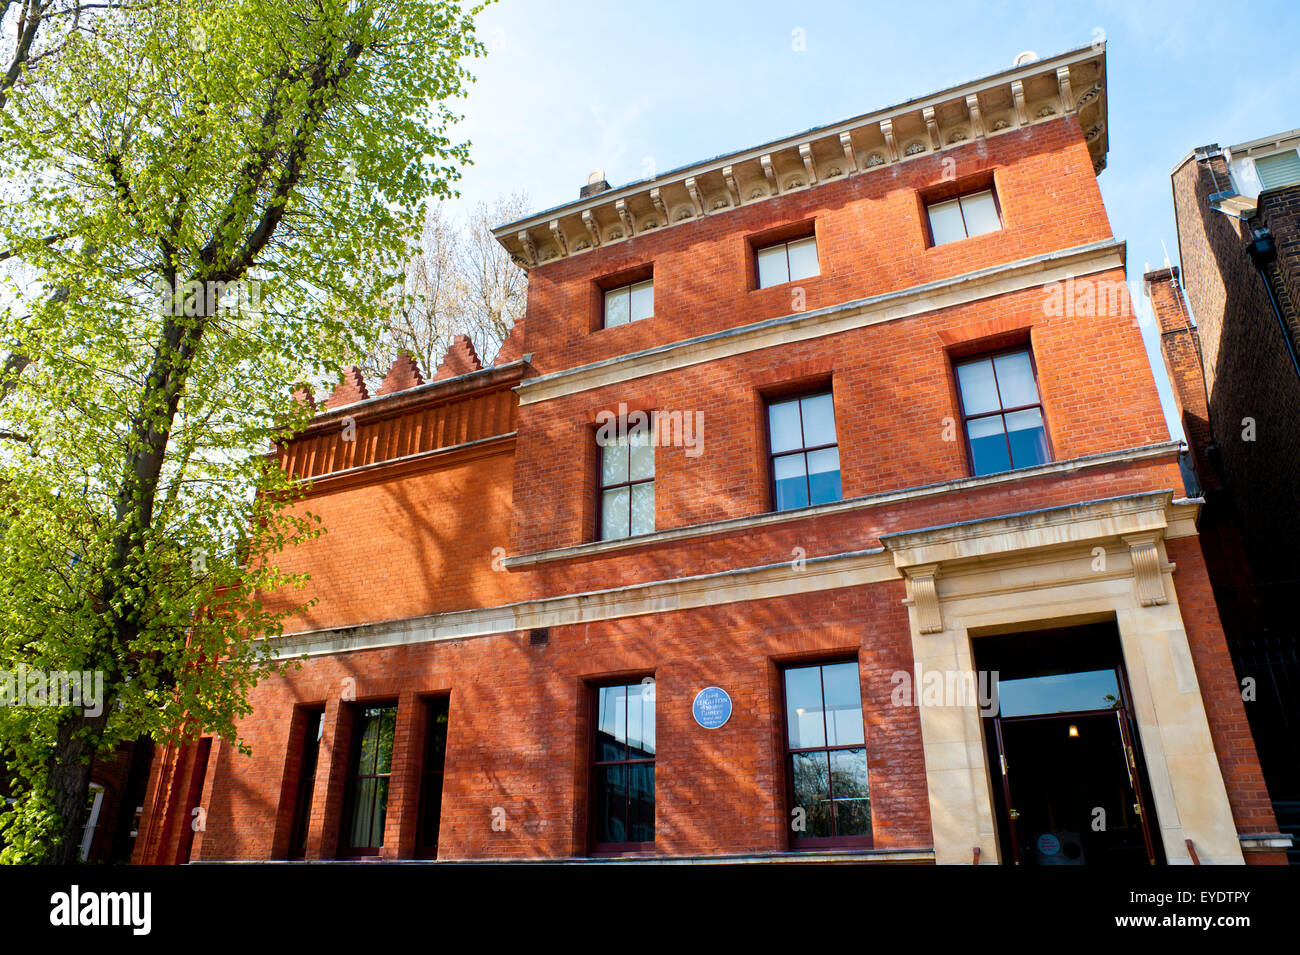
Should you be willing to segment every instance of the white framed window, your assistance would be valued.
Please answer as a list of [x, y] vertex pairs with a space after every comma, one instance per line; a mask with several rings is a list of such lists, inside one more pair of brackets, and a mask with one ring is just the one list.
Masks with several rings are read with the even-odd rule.
[[992, 189], [985, 189], [977, 192], [927, 204], [927, 209], [932, 239], [935, 246], [1002, 229], [1002, 224], [998, 208]]
[[105, 790], [101, 784], [91, 782], [89, 786], [87, 809], [87, 819], [83, 829], [83, 834], [79, 849], [79, 857], [81, 861], [85, 862], [88, 858], [97, 826]]
[[653, 278], [609, 289], [604, 292], [604, 327], [609, 328], [623, 325], [654, 316], [654, 297]]
[[1300, 183], [1300, 154], [1294, 149], [1255, 158], [1255, 167], [1262, 189], [1266, 190]]
[[597, 441], [600, 448], [599, 499], [599, 540], [610, 540], [653, 533], [655, 529], [655, 505], [653, 419], [649, 416], [643, 423], [627, 429], [627, 433], [604, 439], [598, 435]]
[[756, 256], [758, 288], [765, 288], [793, 281], [797, 281], [819, 275], [819, 263], [815, 236], [807, 236], [766, 246], [756, 250]]

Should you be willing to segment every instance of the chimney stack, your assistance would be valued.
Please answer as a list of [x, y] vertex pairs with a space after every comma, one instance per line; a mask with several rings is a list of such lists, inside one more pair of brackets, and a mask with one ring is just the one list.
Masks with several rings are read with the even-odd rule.
[[580, 198], [586, 198], [601, 193], [610, 189], [609, 183], [605, 180], [603, 170], [597, 169], [589, 174], [586, 185], [582, 186], [580, 190]]

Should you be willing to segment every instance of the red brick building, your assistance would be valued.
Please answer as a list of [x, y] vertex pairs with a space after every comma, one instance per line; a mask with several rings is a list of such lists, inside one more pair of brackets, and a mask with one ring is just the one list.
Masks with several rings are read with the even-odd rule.
[[136, 860], [683, 857], [1033, 864], [1278, 861], [1276, 830], [1196, 535], [1197, 501], [1187, 499], [1125, 286], [1124, 245], [1112, 236], [1096, 180], [1107, 153], [1105, 53], [1086, 47], [900, 105], [614, 189], [596, 180], [574, 202], [499, 228], [498, 238], [530, 272], [528, 313], [488, 368], [460, 341], [429, 381], [400, 360], [372, 398], [354, 374], [281, 454], [328, 533], [283, 558], [285, 569], [312, 574], [307, 591], [268, 599], [315, 602], [290, 622], [279, 649], [304, 665], [258, 685], [241, 732], [251, 757], [220, 738], [156, 758]]
[[1300, 718], [1300, 634], [1292, 599], [1300, 573], [1300, 513], [1295, 490], [1300, 478], [1300, 199], [1300, 130], [1292, 130], [1224, 148], [1212, 144], [1192, 151], [1173, 168], [1171, 184], [1182, 267], [1148, 272], [1144, 281], [1161, 329], [1162, 349], [1205, 505], [1200, 527], [1214, 590], [1238, 676], [1252, 686], [1247, 708], [1265, 777], [1282, 831], [1300, 836], [1300, 747], [1294, 730]]

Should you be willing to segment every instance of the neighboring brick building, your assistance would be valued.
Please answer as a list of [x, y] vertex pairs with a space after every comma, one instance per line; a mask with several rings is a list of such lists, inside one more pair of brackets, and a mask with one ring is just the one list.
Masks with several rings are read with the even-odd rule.
[[[530, 273], [528, 312], [489, 368], [460, 342], [428, 384], [402, 359], [373, 398], [354, 374], [282, 454], [328, 533], [283, 557], [283, 568], [312, 574], [306, 591], [267, 599], [315, 602], [290, 620], [280, 648], [304, 664], [257, 686], [240, 730], [251, 757], [220, 738], [157, 758], [136, 860], [573, 858], [606, 855], [983, 863], [1280, 861], [1282, 854], [1196, 534], [1197, 501], [1188, 500], [1126, 291], [1123, 243], [1113, 238], [1095, 178], [1107, 154], [1105, 52], [1085, 47], [901, 105], [615, 189], [594, 180], [577, 201], [499, 228], [496, 236]], [[1000, 708], [981, 705], [984, 674], [999, 673]], [[204, 830], [184, 835], [193, 808], [203, 808]]]
[[1219, 606], [1239, 677], [1253, 679], [1256, 698], [1247, 706], [1266, 779], [1282, 829], [1300, 836], [1300, 629], [1296, 623], [1292, 597], [1300, 577], [1300, 383], [1300, 310], [1300, 129], [1223, 149], [1214, 144], [1194, 151], [1174, 167], [1172, 185], [1187, 309], [1176, 268], [1148, 273], [1145, 283], [1161, 328], [1164, 355], [1206, 505], [1200, 526]]

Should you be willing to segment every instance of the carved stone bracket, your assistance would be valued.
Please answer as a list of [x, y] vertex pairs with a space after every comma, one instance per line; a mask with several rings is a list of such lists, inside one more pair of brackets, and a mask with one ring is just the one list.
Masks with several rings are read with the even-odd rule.
[[659, 214], [664, 225], [667, 225], [669, 221], [669, 216], [665, 201], [662, 197], [660, 189], [656, 187], [650, 190], [650, 194], [653, 206]]
[[697, 217], [704, 217], [707, 213], [703, 195], [697, 181], [694, 177], [690, 177], [685, 180], [685, 186], [694, 206], [695, 212]]
[[966, 97], [966, 103], [968, 112], [970, 116], [972, 129], [977, 138], [984, 138], [985, 134], [983, 119], [978, 98], [976, 95], [972, 94]]
[[817, 184], [817, 177], [815, 165], [810, 144], [804, 144], [799, 146], [799, 153], [808, 176], [808, 181], [810, 186]]
[[740, 191], [735, 176], [733, 166], [729, 165], [723, 168], [723, 176], [733, 208], [738, 208], [742, 203]]
[[940, 149], [942, 145], [934, 108], [932, 107], [925, 107], [922, 112], [923, 118], [928, 131], [932, 147], [936, 151]]
[[616, 203], [616, 211], [625, 228], [628, 237], [632, 237], [635, 233], [634, 225], [631, 214], [624, 199], [619, 199]]
[[880, 121], [879, 127], [883, 138], [886, 144], [887, 152], [890, 161], [898, 161], [899, 155], [894, 135], [892, 121], [888, 119]]
[[530, 265], [534, 265], [539, 262], [535, 243], [529, 231], [525, 230], [518, 233], [518, 239], [526, 254]]
[[593, 246], [599, 247], [601, 243], [600, 230], [597, 222], [593, 213], [589, 210], [583, 212], [581, 218], [591, 238]]
[[1139, 600], [1142, 606], [1146, 607], [1167, 604], [1168, 598], [1163, 583], [1163, 575], [1166, 570], [1173, 570], [1175, 565], [1162, 563], [1159, 548], [1159, 535], [1153, 532], [1126, 536], [1121, 539], [1129, 546], [1135, 583]]
[[938, 564], [912, 566], [903, 570], [907, 583], [909, 596], [908, 603], [914, 608], [919, 632], [923, 634], [936, 633], [943, 631], [943, 625], [936, 585], [939, 568]]
[[549, 224], [549, 228], [561, 255], [568, 256], [568, 248], [566, 238], [558, 220], [552, 220]]
[[1019, 80], [1016, 80], [1011, 83], [1011, 88], [1015, 105], [1015, 110], [1018, 127], [1027, 125], [1029, 121], [1028, 117], [1026, 97], [1023, 82]]
[[760, 163], [766, 179], [768, 183], [771, 195], [778, 195], [780, 190], [772, 159], [770, 155], [763, 155], [760, 159]]
[[851, 140], [851, 135], [847, 131], [840, 134], [839, 139], [844, 155], [846, 163], [846, 173], [851, 175], [857, 172], [858, 168], [856, 158]]
[[1062, 110], [1063, 113], [1074, 110], [1074, 101], [1072, 92], [1069, 66], [1058, 67], [1056, 72]]

